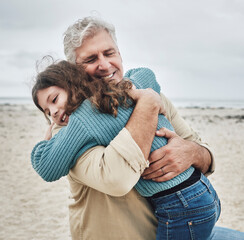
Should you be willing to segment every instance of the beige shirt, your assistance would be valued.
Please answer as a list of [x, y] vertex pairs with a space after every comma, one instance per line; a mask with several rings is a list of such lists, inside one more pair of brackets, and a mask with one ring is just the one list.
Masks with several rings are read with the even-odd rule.
[[[69, 205], [70, 215], [70, 227], [72, 239], [77, 240], [113, 240], [117, 239], [130, 240], [151, 240], [156, 238], [156, 234], [157, 220], [154, 215], [151, 207], [145, 198], [141, 197], [133, 187], [139, 179], [142, 172], [148, 165], [140, 149], [135, 142], [125, 127], [112, 142], [107, 147], [99, 146], [94, 147], [85, 152], [78, 160], [74, 168], [70, 170], [68, 177], [73, 203]], [[169, 100], [161, 94], [167, 114], [166, 116], [173, 126], [178, 135], [187, 140], [194, 141], [209, 149], [208, 145], [202, 142], [200, 138], [186, 123], [180, 116]], [[212, 163], [208, 175], [214, 171], [214, 161], [212, 156]]]

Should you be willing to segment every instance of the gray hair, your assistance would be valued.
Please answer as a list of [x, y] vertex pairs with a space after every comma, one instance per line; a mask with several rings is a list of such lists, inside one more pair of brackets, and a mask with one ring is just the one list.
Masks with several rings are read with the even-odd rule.
[[108, 32], [115, 43], [117, 46], [117, 42], [114, 25], [110, 24], [99, 18], [89, 16], [91, 17], [86, 17], [77, 21], [72, 25], [70, 25], [64, 34], [64, 38], [63, 42], [64, 46], [64, 53], [68, 61], [74, 64], [76, 60], [76, 56], [75, 52], [76, 48], [80, 47], [86, 38], [95, 36], [98, 32], [102, 30], [106, 30]]

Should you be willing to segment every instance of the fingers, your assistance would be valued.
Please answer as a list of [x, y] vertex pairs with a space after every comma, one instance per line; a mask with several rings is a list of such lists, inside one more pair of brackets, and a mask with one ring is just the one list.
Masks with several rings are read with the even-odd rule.
[[164, 167], [165, 163], [163, 166], [163, 161], [158, 160], [154, 160], [152, 161], [148, 161], [150, 162], [150, 166], [147, 168], [145, 170], [142, 175], [143, 176], [145, 176], [155, 172], [159, 170], [163, 167]]
[[[150, 154], [149, 159], [148, 159], [150, 163], [152, 163], [161, 159], [165, 157], [165, 155], [169, 153], [170, 150], [169, 149], [166, 144], [166, 146], [160, 148], [154, 151]], [[162, 129], [157, 130], [155, 135], [156, 135], [160, 137], [164, 137], [170, 140], [170, 139], [174, 138], [178, 136], [175, 132], [171, 131], [170, 130], [165, 128], [160, 128]]]
[[129, 96], [134, 100], [137, 101], [140, 95], [140, 93], [137, 89], [133, 87], [133, 88], [128, 91]]
[[52, 137], [52, 129], [54, 125], [54, 122], [50, 124], [47, 130], [45, 135], [44, 140], [50, 140]]
[[161, 168], [157, 168], [155, 171], [151, 171], [147, 172], [145, 170], [142, 176], [143, 176], [143, 179], [151, 179], [155, 178], [160, 177], [166, 174], [165, 169]]
[[150, 179], [156, 182], [168, 181], [169, 180], [175, 177], [179, 174], [179, 171], [174, 169], [169, 165], [164, 166], [152, 172], [148, 173], [143, 172], [143, 179], [148, 180]]
[[143, 172], [142, 177], [145, 179], [151, 179], [155, 178], [160, 177], [168, 173], [169, 171], [170, 173], [170, 170], [168, 166], [169, 165], [166, 165], [162, 167], [162, 162], [158, 161], [158, 162], [151, 164], [149, 168], [148, 168]]
[[150, 179], [157, 182], [166, 181], [167, 181], [178, 175], [178, 172], [171, 169], [170, 165], [167, 165], [163, 167], [156, 170], [155, 171], [150, 173], [143, 176], [143, 179], [148, 180]]
[[147, 101], [152, 104], [156, 105], [159, 109], [159, 111], [165, 113], [165, 110], [162, 104], [162, 100], [159, 94], [152, 89], [149, 88], [145, 89], [135, 89], [133, 88], [128, 91], [129, 96], [134, 100], [137, 101], [140, 99], [144, 99], [147, 103]]
[[144, 172], [142, 176], [145, 179], [151, 179], [157, 182], [167, 181], [173, 178], [183, 172], [187, 169], [192, 165], [192, 159], [194, 155], [192, 153], [192, 147], [189, 141], [183, 139], [173, 132], [164, 128], [162, 128], [157, 131], [156, 136], [163, 136], [169, 139], [168, 144], [158, 149], [151, 153], [149, 157], [150, 165]]
[[176, 133], [166, 128], [162, 128], [156, 131], [156, 136], [163, 137], [167, 138], [168, 139], [176, 137], [177, 135]]
[[51, 131], [55, 123], [53, 121], [48, 128], [50, 131]]
[[166, 153], [166, 148], [162, 147], [154, 151], [149, 155], [149, 159], [148, 159], [150, 163], [153, 163], [163, 158], [164, 158], [164, 157]]
[[159, 114], [161, 114], [165, 116], [166, 116], [166, 111], [164, 107], [164, 104], [160, 109]]
[[176, 176], [177, 176], [174, 172], [171, 172], [167, 173], [161, 176], [153, 178], [152, 180], [156, 182], [164, 182], [169, 180], [175, 177]]

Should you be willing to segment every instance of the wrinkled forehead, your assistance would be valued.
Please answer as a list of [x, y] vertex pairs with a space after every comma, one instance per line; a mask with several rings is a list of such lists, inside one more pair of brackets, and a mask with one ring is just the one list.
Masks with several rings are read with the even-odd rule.
[[116, 43], [111, 36], [106, 30], [100, 30], [95, 33], [84, 38], [82, 43], [80, 47], [76, 48], [75, 52], [76, 56], [76, 63], [78, 63], [82, 61], [83, 59], [93, 55], [95, 55], [101, 52], [103, 52], [109, 49], [113, 49], [118, 50], [117, 44]]

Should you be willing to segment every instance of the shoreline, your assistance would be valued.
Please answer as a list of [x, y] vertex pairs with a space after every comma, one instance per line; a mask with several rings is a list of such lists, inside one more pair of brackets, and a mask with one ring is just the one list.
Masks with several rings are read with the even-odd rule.
[[[211, 99], [183, 98], [175, 98], [169, 97], [169, 98], [176, 108], [213, 108], [220, 109], [224, 108], [231, 109], [231, 108], [238, 109], [244, 109], [244, 98], [242, 99], [227, 99], [229, 100], [223, 99]], [[28, 104], [33, 104], [32, 98], [30, 97], [0, 97], [0, 104], [21, 104], [19, 105]]]

